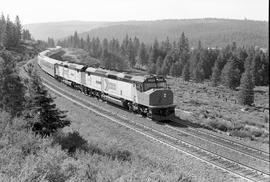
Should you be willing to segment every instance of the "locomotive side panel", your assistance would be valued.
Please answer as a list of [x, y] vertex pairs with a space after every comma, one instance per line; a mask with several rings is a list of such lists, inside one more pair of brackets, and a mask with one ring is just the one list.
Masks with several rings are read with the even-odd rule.
[[103, 92], [109, 95], [120, 98], [127, 100], [132, 101], [133, 95], [132, 93], [133, 85], [132, 83], [124, 82], [124, 81], [107, 78], [104, 78], [102, 83], [103, 85]]
[[94, 75], [90, 75], [86, 74], [86, 86], [92, 89], [99, 90], [97, 91], [102, 91], [102, 81], [100, 76]]
[[69, 80], [78, 84], [81, 84], [81, 72], [78, 70], [74, 70], [76, 69], [69, 68], [68, 71], [68, 76]]
[[57, 73], [56, 71], [57, 74], [56, 75], [62, 78], [64, 78], [64, 73], [63, 75], [64, 71], [64, 67], [61, 65], [57, 65], [56, 69], [57, 67]]

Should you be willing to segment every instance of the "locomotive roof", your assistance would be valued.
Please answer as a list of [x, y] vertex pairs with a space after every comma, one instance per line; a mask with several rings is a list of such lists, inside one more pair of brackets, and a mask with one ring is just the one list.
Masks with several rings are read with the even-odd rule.
[[120, 79], [133, 82], [144, 82], [147, 78], [147, 76], [143, 76], [133, 75], [122, 72], [118, 72], [104, 69], [100, 68], [87, 67], [86, 72], [95, 73], [93, 74], [103, 75], [107, 77], [109, 77], [113, 76], [119, 79]]
[[[155, 76], [151, 75], [141, 75], [131, 74], [123, 72], [119, 72], [105, 69], [101, 68], [87, 67], [87, 66], [74, 63], [59, 61], [55, 60], [58, 64], [65, 65], [73, 69], [81, 70], [84, 68], [86, 72], [92, 73], [98, 75], [104, 76], [105, 77], [109, 77], [115, 79], [119, 79], [131, 82], [139, 82], [141, 83], [145, 81], [150, 78], [152, 78]], [[50, 50], [47, 50], [42, 52], [39, 54], [45, 57], [47, 52], [50, 52]], [[58, 49], [62, 47], [60, 47], [55, 48]], [[49, 59], [51, 59], [50, 57]]]
[[70, 63], [67, 65], [71, 68], [77, 69], [80, 70], [85, 66], [81, 65], [72, 63]]

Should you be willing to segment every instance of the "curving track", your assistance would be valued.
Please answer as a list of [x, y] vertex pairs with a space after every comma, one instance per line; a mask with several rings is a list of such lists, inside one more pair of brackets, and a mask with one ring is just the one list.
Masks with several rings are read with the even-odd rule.
[[269, 153], [265, 151], [257, 149], [258, 148], [251, 147], [235, 141], [228, 139], [212, 133], [197, 129], [194, 128], [194, 125], [181, 122], [182, 123], [178, 125], [182, 125], [187, 127], [188, 132], [176, 128], [169, 125], [166, 125], [166, 127], [168, 127], [179, 132], [191, 135], [208, 141], [227, 148], [237, 151], [243, 154], [258, 160], [269, 163]]
[[50, 83], [47, 79], [43, 78], [44, 85], [51, 90], [56, 93], [77, 104], [110, 120], [128, 128], [145, 136], [155, 141], [163, 144], [169, 147], [178, 151], [194, 157], [211, 165], [228, 172], [240, 178], [245, 179], [249, 181], [269, 181], [269, 174], [259, 170], [246, 165], [244, 165], [230, 159], [214, 153], [208, 150], [204, 149], [189, 142], [182, 140], [162, 131], [155, 129], [146, 126], [130, 120], [122, 116], [117, 115], [109, 111], [94, 105], [82, 99], [78, 96], [72, 94], [57, 86]]

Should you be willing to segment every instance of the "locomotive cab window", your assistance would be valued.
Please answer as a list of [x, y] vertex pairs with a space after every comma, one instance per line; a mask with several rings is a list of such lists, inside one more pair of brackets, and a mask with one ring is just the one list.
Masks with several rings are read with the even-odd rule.
[[143, 91], [143, 88], [142, 83], [136, 83], [136, 89], [141, 92]]
[[151, 89], [160, 88], [167, 88], [167, 84], [165, 79], [161, 77], [160, 78], [156, 78], [155, 80], [155, 78], [147, 79], [144, 83], [144, 89], [142, 90], [146, 91]]

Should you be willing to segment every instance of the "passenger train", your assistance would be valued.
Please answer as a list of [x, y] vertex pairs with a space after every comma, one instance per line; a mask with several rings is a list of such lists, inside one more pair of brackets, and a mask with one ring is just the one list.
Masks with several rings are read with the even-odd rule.
[[80, 90], [87, 95], [96, 97], [105, 101], [116, 104], [129, 110], [150, 118], [157, 121], [169, 120], [173, 118], [175, 114], [175, 106], [173, 102], [173, 92], [167, 85], [166, 80], [161, 76], [152, 75], [140, 76], [99, 68], [90, 67], [85, 65], [78, 64], [56, 60], [47, 56], [51, 52], [62, 48], [58, 46], [39, 53], [38, 58], [38, 64], [42, 70], [59, 81], [60, 81], [76, 89]]

